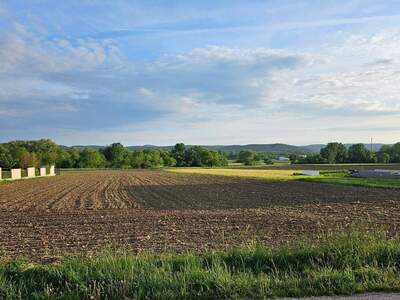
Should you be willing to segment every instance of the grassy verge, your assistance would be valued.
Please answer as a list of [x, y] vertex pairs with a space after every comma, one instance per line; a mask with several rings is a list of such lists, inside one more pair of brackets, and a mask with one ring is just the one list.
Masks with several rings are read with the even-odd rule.
[[111, 254], [107, 253], [91, 258], [70, 258], [57, 265], [44, 265], [28, 263], [20, 260], [0, 263], [0, 298], [13, 299], [151, 299], [233, 299], [242, 298], [260, 299], [289, 296], [298, 297], [356, 293], [378, 291], [400, 291], [400, 239], [387, 239], [382, 235], [372, 235], [352, 234], [314, 245], [294, 246], [272, 250], [253, 243], [230, 251], [211, 252], [199, 257], [193, 254], [169, 255], [160, 255], [144, 254], [136, 256], [125, 252]]

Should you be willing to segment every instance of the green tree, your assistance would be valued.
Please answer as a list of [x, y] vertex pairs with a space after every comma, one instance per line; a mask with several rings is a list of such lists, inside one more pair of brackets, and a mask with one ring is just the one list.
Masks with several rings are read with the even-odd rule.
[[40, 139], [42, 140], [35, 141], [31, 141], [25, 142], [25, 147], [30, 151], [34, 151], [37, 155], [39, 160], [42, 165], [51, 165], [55, 164], [58, 159], [59, 147], [59, 146], [49, 139]]
[[143, 168], [144, 163], [145, 159], [145, 156], [142, 150], [134, 150], [136, 151], [132, 151], [129, 155], [129, 163], [132, 168]]
[[351, 146], [350, 145], [348, 152], [348, 154], [349, 162], [356, 163], [367, 163], [374, 162], [375, 157], [373, 152], [372, 152], [366, 148], [364, 144], [355, 144]]
[[172, 156], [176, 161], [176, 166], [181, 167], [186, 165], [185, 155], [186, 149], [185, 145], [182, 143], [177, 143], [174, 147], [171, 152]]
[[291, 163], [296, 163], [298, 159], [298, 155], [296, 154], [290, 154], [289, 157]]
[[154, 150], [146, 149], [147, 150], [143, 150], [144, 156], [143, 168], [151, 168], [158, 167], [162, 166], [163, 162], [159, 151], [158, 150]]
[[329, 164], [339, 163], [343, 163], [346, 162], [348, 153], [347, 148], [341, 143], [333, 142], [335, 143], [328, 143], [327, 146], [321, 149], [320, 152], [321, 157], [325, 159]]
[[377, 155], [377, 162], [387, 164], [385, 163], [389, 163], [391, 158], [389, 154], [384, 152], [378, 152]]
[[35, 168], [39, 167], [39, 159], [36, 153], [37, 152], [32, 152], [31, 154], [30, 152], [29, 165], [31, 167], [35, 167]]
[[0, 168], [5, 168], [10, 169], [14, 167], [18, 164], [18, 161], [15, 156], [13, 156], [10, 150], [6, 146], [0, 145]]
[[105, 158], [103, 154], [96, 150], [92, 148], [91, 148], [86, 147], [81, 153], [80, 161], [79, 166], [82, 168], [95, 168], [104, 167], [105, 165]]
[[167, 167], [172, 167], [176, 165], [176, 161], [174, 157], [172, 157], [171, 153], [167, 151], [161, 151], [160, 154], [162, 158], [163, 162], [163, 165]]
[[29, 166], [30, 159], [30, 155], [28, 151], [23, 147], [18, 147], [15, 154], [18, 161], [18, 166], [21, 168], [28, 168]]
[[238, 157], [238, 161], [244, 164], [245, 165], [254, 165], [257, 163], [258, 159], [257, 154], [255, 151], [249, 150], [242, 150], [241, 152], [240, 150]]
[[310, 154], [305, 157], [301, 158], [299, 158], [296, 162], [296, 163], [301, 164], [324, 164], [328, 163], [326, 159], [324, 158], [319, 154]]
[[391, 162], [396, 163], [400, 163], [400, 143], [395, 143], [391, 148]]
[[266, 165], [272, 165], [273, 163], [273, 162], [270, 158], [266, 157], [267, 158], [263, 158], [265, 159], [263, 160]]
[[185, 149], [184, 158], [184, 166], [195, 167], [200, 167], [201, 165], [201, 151], [199, 147], [197, 146], [193, 146], [195, 147], [192, 147]]
[[120, 143], [114, 143], [109, 146], [108, 146], [102, 151], [105, 157], [112, 167], [120, 168], [125, 166], [125, 167], [129, 165], [129, 153], [127, 149]]

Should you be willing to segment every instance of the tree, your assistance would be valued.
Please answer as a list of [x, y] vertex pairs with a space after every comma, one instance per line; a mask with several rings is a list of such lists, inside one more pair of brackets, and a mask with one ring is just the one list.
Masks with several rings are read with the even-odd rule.
[[356, 163], [365, 163], [374, 162], [375, 157], [373, 152], [372, 152], [366, 148], [364, 144], [355, 144], [351, 146], [350, 145], [348, 152], [348, 154], [349, 162]]
[[98, 151], [92, 148], [87, 147], [81, 152], [81, 156], [79, 166], [82, 168], [95, 168], [104, 167], [105, 165], [105, 158], [103, 154], [102, 154]]
[[296, 163], [301, 164], [326, 164], [327, 162], [328, 161], [319, 154], [311, 154], [309, 155], [305, 156], [307, 157], [299, 158], [296, 162]]
[[167, 167], [172, 167], [176, 165], [176, 161], [174, 157], [172, 157], [171, 153], [167, 151], [161, 151], [160, 154], [162, 158], [163, 162], [163, 165]]
[[340, 163], [342, 163], [346, 162], [347, 158], [347, 148], [341, 143], [333, 142], [335, 143], [328, 143], [327, 146], [321, 149], [320, 152], [321, 157], [325, 159], [329, 164]]
[[182, 143], [177, 143], [174, 147], [171, 152], [172, 156], [176, 161], [176, 166], [180, 167], [185, 166], [186, 166], [185, 155], [186, 146]]
[[391, 158], [389, 154], [384, 152], [378, 152], [377, 155], [377, 162], [387, 164], [385, 163], [389, 163]]
[[73, 168], [77, 168], [79, 164], [80, 158], [80, 153], [78, 149], [74, 148], [71, 148], [67, 150], [67, 151], [70, 156], [71, 161], [70, 161], [72, 169]]
[[25, 142], [24, 148], [25, 147], [30, 151], [35, 151], [37, 154], [39, 160], [42, 165], [51, 165], [55, 164], [58, 159], [59, 147], [59, 146], [49, 139], [40, 139], [42, 140], [35, 141]]
[[391, 148], [391, 162], [396, 163], [400, 163], [400, 143], [395, 143]]
[[216, 151], [212, 151], [204, 147], [198, 146], [196, 146], [191, 149], [194, 151], [195, 155], [197, 161], [196, 166], [204, 166], [211, 167], [218, 166], [227, 165], [228, 161], [224, 154]]
[[239, 152], [238, 161], [246, 165], [254, 165], [257, 163], [258, 159], [257, 154], [255, 151], [249, 150], [243, 150]]
[[14, 167], [18, 164], [18, 160], [15, 158], [7, 147], [0, 145], [0, 168], [5, 168], [10, 169]]
[[129, 163], [131, 167], [136, 168], [143, 168], [143, 164], [145, 159], [144, 154], [142, 150], [135, 150], [137, 151], [132, 151], [129, 155]]
[[291, 163], [296, 163], [297, 159], [298, 161], [298, 156], [295, 154], [290, 154], [289, 157]]
[[57, 162], [57, 166], [61, 168], [73, 168], [74, 166], [74, 164], [71, 157], [70, 153], [67, 151], [60, 150]]
[[163, 161], [161, 157], [160, 153], [158, 150], [154, 150], [146, 149], [147, 150], [143, 150], [144, 158], [143, 167], [146, 168], [151, 168], [158, 167], [162, 166]]
[[202, 166], [201, 159], [201, 149], [197, 146], [193, 147], [191, 147], [185, 150], [184, 157], [184, 166], [194, 167], [198, 167]]
[[24, 148], [22, 147], [18, 147], [15, 154], [18, 161], [18, 164], [20, 168], [27, 168], [29, 167], [30, 155], [28, 151]]
[[272, 165], [273, 163], [273, 161], [269, 158], [264, 158], [264, 163], [267, 165]]
[[102, 151], [105, 157], [112, 167], [120, 168], [129, 165], [129, 153], [127, 149], [120, 143], [114, 143], [109, 146], [108, 146]]
[[32, 152], [31, 154], [30, 152], [29, 165], [31, 167], [35, 167], [35, 168], [39, 167], [39, 160], [37, 155], [36, 152]]

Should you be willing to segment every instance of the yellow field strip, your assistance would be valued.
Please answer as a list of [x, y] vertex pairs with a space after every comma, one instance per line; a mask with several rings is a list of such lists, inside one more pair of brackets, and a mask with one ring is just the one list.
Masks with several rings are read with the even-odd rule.
[[191, 174], [198, 174], [213, 175], [226, 176], [241, 177], [256, 178], [274, 180], [294, 180], [299, 179], [303, 177], [310, 177], [308, 176], [298, 176], [293, 174], [298, 173], [302, 170], [260, 170], [238, 169], [226, 169], [200, 168], [167, 168], [166, 171], [178, 173]]

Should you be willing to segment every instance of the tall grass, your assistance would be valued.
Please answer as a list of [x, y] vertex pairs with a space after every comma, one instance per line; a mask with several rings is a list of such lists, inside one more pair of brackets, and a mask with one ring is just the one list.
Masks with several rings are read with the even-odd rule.
[[21, 260], [2, 262], [0, 266], [0, 298], [13, 299], [139, 299], [230, 299], [247, 298], [260, 299], [273, 297], [347, 294], [371, 291], [400, 291], [400, 239], [387, 239], [383, 234], [366, 235], [355, 233], [326, 241], [316, 246], [306, 244], [276, 249], [267, 248], [254, 243], [226, 251], [210, 252], [200, 256], [189, 253], [162, 255], [148, 254], [134, 255], [127, 252], [104, 253], [92, 258], [69, 258], [57, 265], [34, 264]]

